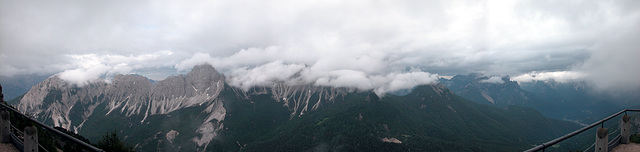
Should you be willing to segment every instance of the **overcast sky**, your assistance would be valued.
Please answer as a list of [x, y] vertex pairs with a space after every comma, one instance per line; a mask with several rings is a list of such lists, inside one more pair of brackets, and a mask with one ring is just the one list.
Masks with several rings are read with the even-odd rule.
[[324, 0], [318, 1], [246, 1], [242, 0], [224, 1], [63, 1], [24, 1], [0, 0], [0, 75], [9, 76], [19, 74], [60, 74], [64, 79], [78, 83], [101, 77], [133, 73], [145, 75], [158, 81], [170, 75], [188, 72], [194, 65], [207, 62], [229, 77], [231, 84], [244, 88], [276, 81], [313, 83], [317, 85], [344, 86], [386, 92], [432, 82], [439, 76], [446, 76], [476, 72], [492, 75], [510, 75], [514, 80], [529, 81], [533, 79], [586, 80], [602, 88], [640, 87], [640, 0], [569, 0], [555, 1], [537, 0], [503, 1], [484, 0], [404, 1], [393, 0], [365, 1]]

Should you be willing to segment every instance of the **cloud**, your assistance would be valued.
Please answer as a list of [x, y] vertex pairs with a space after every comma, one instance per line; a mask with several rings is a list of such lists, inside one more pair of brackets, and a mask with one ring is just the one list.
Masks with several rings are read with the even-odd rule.
[[324, 71], [325, 70], [318, 71], [315, 65], [307, 66], [299, 64], [286, 64], [281, 61], [275, 61], [253, 68], [241, 68], [233, 71], [228, 78], [229, 84], [240, 88], [244, 90], [257, 86], [271, 86], [277, 83], [283, 83], [289, 85], [302, 85], [309, 84], [318, 86], [341, 87], [357, 89], [362, 91], [373, 90], [380, 96], [384, 96], [385, 93], [406, 89], [410, 89], [418, 85], [431, 84], [437, 81], [437, 75], [426, 72], [416, 71], [401, 73], [392, 72], [385, 75], [378, 75], [365, 72], [367, 71], [339, 69]]
[[633, 17], [625, 16], [633, 19], [624, 19], [617, 21], [622, 23], [615, 25], [615, 29], [635, 29], [633, 30], [615, 30], [607, 31], [609, 34], [602, 37], [602, 41], [601, 41], [595, 45], [591, 57], [582, 64], [575, 67], [574, 70], [589, 74], [584, 78], [588, 81], [593, 83], [601, 89], [605, 89], [636, 90], [640, 90], [640, 68], [637, 66], [640, 65], [640, 51], [637, 49], [640, 48], [640, 29], [635, 27], [640, 27], [640, 14], [636, 13]]
[[379, 96], [384, 94], [384, 93], [397, 91], [405, 89], [411, 89], [416, 86], [435, 83], [438, 79], [438, 74], [431, 74], [427, 72], [413, 71], [414, 72], [402, 73], [391, 73], [386, 76], [386, 84], [384, 80], [381, 81], [383, 82], [381, 87], [375, 89], [375, 91]]
[[62, 79], [66, 81], [76, 85], [79, 87], [81, 87], [93, 81], [95, 81], [106, 72], [109, 71], [109, 67], [107, 67], [103, 65], [94, 65], [94, 66], [84, 69], [82, 69], [66, 70], [58, 74], [57, 75]]
[[520, 75], [515, 77], [512, 77], [511, 80], [519, 82], [523, 82], [540, 81], [554, 80], [558, 82], [562, 82], [575, 81], [583, 80], [584, 77], [585, 79], [586, 74], [578, 72], [571, 71], [567, 71], [545, 72], [534, 72], [536, 71], [529, 73]]
[[339, 87], [356, 88], [362, 90], [371, 90], [374, 86], [373, 82], [367, 74], [361, 71], [351, 70], [335, 70], [327, 73], [317, 78], [315, 82], [316, 85], [325, 86]]
[[479, 82], [484, 83], [495, 83], [500, 84], [504, 83], [504, 80], [502, 80], [502, 77], [498, 76], [494, 76], [492, 77], [491, 77], [487, 79], [482, 80]]
[[199, 53], [196, 53], [190, 58], [182, 61], [174, 66], [175, 68], [176, 69], [180, 71], [184, 71], [192, 69], [195, 66], [203, 63], [207, 63], [212, 64], [211, 61], [213, 61], [213, 58], [208, 54], [197, 52]]
[[281, 61], [275, 61], [250, 69], [246, 68], [242, 68], [234, 70], [229, 76], [227, 81], [228, 81], [230, 85], [238, 87], [244, 90], [248, 90], [252, 87], [259, 86], [272, 86], [276, 83], [287, 83], [291, 85], [297, 84], [295, 75], [299, 73], [305, 66], [297, 64], [285, 64]]
[[[34, 73], [49, 74], [75, 70], [78, 74], [90, 69], [75, 61], [74, 55], [95, 55], [98, 63], [108, 68], [103, 75], [159, 70], [153, 73], [157, 79], [177, 73], [183, 73], [198, 63], [207, 62], [226, 74], [244, 70], [250, 73], [255, 68], [278, 61], [285, 65], [305, 65], [302, 71], [305, 80], [331, 85], [349, 80], [359, 83], [346, 85], [358, 88], [381, 88], [379, 81], [389, 80], [389, 74], [411, 73], [411, 67], [431, 74], [452, 75], [476, 72], [492, 75], [522, 76], [523, 80], [539, 79], [525, 77], [534, 73], [562, 72], [581, 73], [584, 79], [606, 88], [623, 85], [639, 86], [637, 62], [633, 57], [637, 57], [640, 26], [640, 3], [633, 0], [606, 2], [594, 0], [556, 2], [531, 0], [505, 1], [482, 0], [478, 1], [461, 0], [423, 1], [246, 1], [138, 1], [125, 4], [113, 1], [76, 1], [58, 2], [0, 1], [0, 74], [5, 76]], [[159, 53], [169, 49], [170, 55]], [[251, 81], [259, 79], [243, 78]]]
[[162, 65], [160, 62], [168, 61], [168, 59], [173, 53], [170, 51], [162, 51], [150, 54], [143, 54], [135, 56], [109, 55], [86, 54], [80, 55], [68, 55], [70, 61], [69, 65], [75, 67], [56, 74], [62, 79], [79, 86], [83, 86], [90, 82], [96, 81], [99, 78], [105, 78], [107, 80], [117, 74], [127, 74], [136, 73], [136, 69], [150, 68], [154, 68], [155, 66]]

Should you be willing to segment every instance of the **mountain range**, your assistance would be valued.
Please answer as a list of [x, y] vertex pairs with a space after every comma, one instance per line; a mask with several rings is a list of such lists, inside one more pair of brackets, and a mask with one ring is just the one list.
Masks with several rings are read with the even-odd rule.
[[[532, 100], [519, 100], [521, 96], [498, 96], [488, 93], [499, 106], [481, 104], [465, 99], [466, 95], [456, 92], [457, 88], [448, 83], [417, 86], [407, 94], [378, 96], [371, 90], [360, 90], [349, 88], [324, 87], [307, 84], [294, 85], [279, 83], [263, 86], [258, 86], [245, 90], [228, 85], [225, 76], [217, 72], [210, 64], [196, 65], [187, 75], [172, 76], [160, 81], [153, 81], [139, 75], [118, 75], [108, 81], [97, 81], [81, 86], [68, 83], [54, 75], [34, 86], [25, 94], [9, 102], [22, 112], [33, 116], [44, 123], [65, 128], [95, 141], [107, 131], [115, 131], [124, 136], [124, 141], [133, 144], [138, 151], [521, 151], [576, 129], [580, 126], [571, 122], [547, 118], [535, 109], [519, 106]], [[509, 93], [516, 93], [523, 90], [516, 90]]]
[[498, 107], [504, 107], [512, 105], [531, 107], [539, 111], [544, 115], [551, 118], [575, 121], [579, 123], [590, 123], [602, 118], [604, 116], [622, 109], [615, 98], [605, 96], [594, 91], [592, 86], [583, 81], [558, 82], [551, 80], [536, 80], [529, 82], [519, 82], [513, 81], [507, 76], [484, 76], [483, 74], [473, 73], [468, 75], [457, 75], [449, 79], [441, 79], [438, 81], [452, 90], [455, 94], [472, 101], [479, 103], [492, 105]]

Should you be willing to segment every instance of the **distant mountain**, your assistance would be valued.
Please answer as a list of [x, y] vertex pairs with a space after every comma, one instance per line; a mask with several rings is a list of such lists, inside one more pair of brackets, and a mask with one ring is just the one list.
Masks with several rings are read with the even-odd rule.
[[525, 83], [521, 83], [522, 89], [533, 93], [540, 98], [552, 102], [557, 103], [556, 107], [558, 111], [564, 111], [564, 117], [571, 119], [577, 119], [588, 120], [599, 119], [604, 116], [618, 111], [623, 108], [619, 106], [615, 102], [624, 102], [617, 99], [597, 92], [593, 90], [593, 86], [591, 86], [585, 82], [581, 81], [559, 82], [551, 80], [547, 80], [545, 81], [534, 81]]
[[522, 90], [516, 81], [511, 81], [509, 77], [501, 77], [497, 76], [491, 77], [476, 73], [474, 73], [467, 75], [456, 75], [449, 80], [445, 79], [440, 79], [440, 83], [444, 84], [458, 95], [470, 100], [485, 104], [489, 104], [501, 107], [505, 107], [511, 105], [525, 105], [535, 100], [535, 95], [529, 92]]
[[107, 131], [116, 130], [140, 151], [357, 151], [519, 151], [578, 128], [576, 124], [546, 118], [533, 109], [514, 106], [499, 108], [474, 103], [457, 96], [443, 85], [429, 85], [419, 86], [405, 96], [387, 95], [381, 98], [371, 91], [303, 85], [288, 85], [280, 84], [243, 90], [227, 85], [225, 76], [219, 73], [211, 65], [197, 65], [189, 74], [174, 76], [152, 83], [144, 77], [135, 75], [117, 75], [110, 83], [96, 82], [80, 87], [65, 82], [55, 75], [35, 86], [14, 105], [21, 111], [32, 115], [43, 122], [74, 131], [94, 141]]
[[[327, 104], [323, 108], [279, 124], [256, 137], [252, 137], [248, 140], [238, 140], [243, 150], [250, 151], [308, 150], [329, 151], [520, 151], [528, 148], [533, 144], [554, 138], [578, 127], [574, 124], [545, 118], [533, 109], [510, 106], [507, 110], [469, 102], [454, 94], [442, 85], [417, 86], [410, 94], [402, 96], [388, 95], [380, 99], [373, 92], [350, 93], [333, 103]], [[238, 119], [246, 125], [251, 124], [244, 119]], [[235, 134], [239, 132], [225, 132], [229, 134]]]
[[5, 97], [5, 100], [10, 100], [21, 95], [25, 93], [35, 85], [41, 82], [49, 77], [48, 75], [43, 75], [31, 74], [29, 75], [16, 75], [8, 77], [6, 76], [0, 76], [0, 84], [2, 84], [4, 88], [3, 89]]
[[481, 74], [473, 73], [468, 75], [457, 75], [449, 79], [440, 79], [440, 83], [445, 85], [458, 95], [466, 99], [480, 103], [503, 107], [514, 105], [532, 107], [536, 109], [546, 116], [558, 119], [580, 120], [582, 122], [588, 123], [597, 118], [598, 119], [621, 108], [611, 102], [612, 99], [599, 95], [593, 93], [585, 82], [566, 82], [560, 83], [553, 81], [535, 81], [523, 83], [519, 83], [515, 81], [511, 81], [508, 76], [485, 76]]

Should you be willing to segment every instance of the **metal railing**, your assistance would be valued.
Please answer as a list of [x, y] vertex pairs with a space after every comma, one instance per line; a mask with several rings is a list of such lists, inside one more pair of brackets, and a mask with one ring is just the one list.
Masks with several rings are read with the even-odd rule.
[[619, 115], [628, 111], [640, 112], [640, 109], [625, 109], [621, 111], [607, 117], [596, 122], [592, 124], [575, 131], [560, 137], [547, 142], [541, 144], [525, 151], [526, 152], [534, 152], [543, 150], [543, 151], [547, 148], [552, 146], [558, 143], [574, 136], [583, 132], [599, 125], [604, 127], [604, 122], [605, 122]]
[[[104, 152], [103, 150], [96, 147], [80, 140], [67, 134], [60, 131], [50, 126], [36, 120], [32, 118], [21, 113], [12, 107], [11, 107], [7, 105], [3, 102], [4, 103], [0, 103], [1, 107], [10, 111], [22, 117], [27, 119], [37, 125], [45, 129], [50, 132], [54, 133], [55, 135], [60, 136], [79, 145], [88, 150], [96, 152]], [[12, 134], [13, 138], [18, 138], [18, 137], [14, 135], [13, 131]], [[37, 145], [41, 148], [43, 148], [42, 145]], [[18, 128], [13, 127], [16, 129]], [[15, 140], [17, 139], [12, 139]]]

